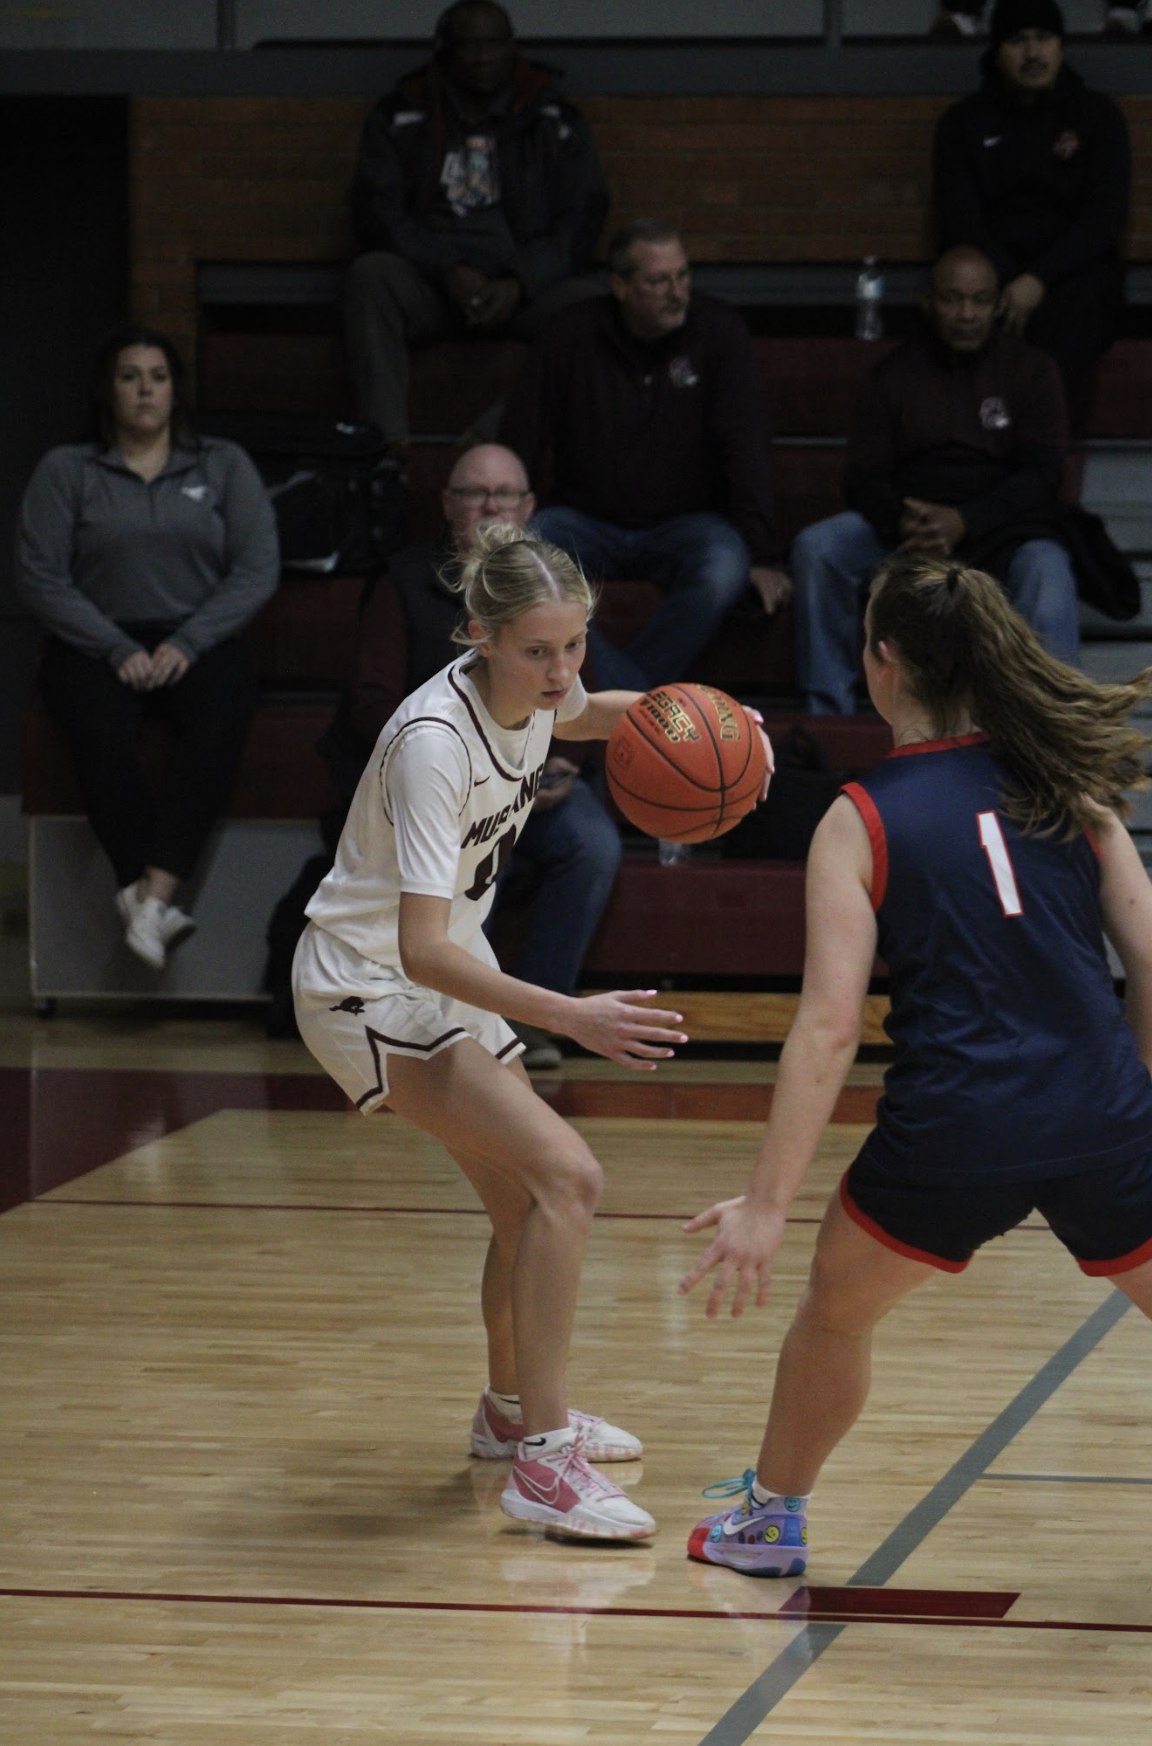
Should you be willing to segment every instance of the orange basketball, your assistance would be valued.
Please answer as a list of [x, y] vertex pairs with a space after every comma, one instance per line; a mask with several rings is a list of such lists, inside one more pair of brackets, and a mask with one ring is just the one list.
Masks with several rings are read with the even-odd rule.
[[639, 697], [616, 723], [607, 745], [606, 770], [611, 796], [625, 818], [653, 837], [685, 843], [706, 841], [724, 834], [749, 812], [759, 798], [767, 765], [761, 735], [741, 704], [711, 686], [682, 682], [659, 687]]

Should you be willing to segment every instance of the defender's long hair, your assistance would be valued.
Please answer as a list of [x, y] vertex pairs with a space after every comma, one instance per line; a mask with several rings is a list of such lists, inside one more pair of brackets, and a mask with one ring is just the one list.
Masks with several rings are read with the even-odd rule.
[[1026, 831], [1070, 838], [1094, 822], [1092, 802], [1126, 817], [1131, 810], [1124, 791], [1150, 786], [1145, 767], [1149, 741], [1130, 723], [1133, 712], [1152, 692], [1152, 669], [1144, 669], [1128, 684], [1102, 684], [1049, 655], [991, 575], [943, 560], [904, 554], [882, 566], [873, 585], [869, 608], [869, 650], [878, 659], [882, 641], [902, 666], [912, 691], [944, 736], [956, 732], [967, 717], [993, 738], [1012, 779], [1003, 797], [1004, 811]]

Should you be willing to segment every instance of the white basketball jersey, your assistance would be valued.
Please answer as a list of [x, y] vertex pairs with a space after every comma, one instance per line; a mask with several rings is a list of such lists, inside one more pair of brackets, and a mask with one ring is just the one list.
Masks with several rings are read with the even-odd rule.
[[555, 722], [571, 720], [583, 711], [587, 696], [578, 678], [558, 711], [535, 711], [522, 729], [506, 729], [493, 721], [466, 670], [477, 658], [468, 652], [407, 698], [382, 730], [353, 798], [332, 868], [307, 907], [307, 914], [320, 927], [378, 965], [400, 969], [397, 926], [402, 891], [450, 899], [449, 938], [465, 948], [478, 935], [491, 906], [496, 879], [528, 817], [542, 773]]

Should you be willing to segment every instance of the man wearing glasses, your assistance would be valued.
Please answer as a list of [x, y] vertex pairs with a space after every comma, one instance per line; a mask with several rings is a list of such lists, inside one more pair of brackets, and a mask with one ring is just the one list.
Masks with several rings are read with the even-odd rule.
[[692, 292], [690, 266], [677, 231], [657, 220], [639, 219], [609, 242], [609, 295], [583, 302], [561, 313], [531, 346], [523, 373], [509, 396], [500, 435], [523, 458], [530, 475], [554, 480], [549, 503], [535, 518], [540, 533], [576, 558], [592, 581], [635, 577], [657, 583], [665, 599], [626, 651], [636, 669], [632, 682], [644, 688], [682, 676], [751, 583], [767, 612], [774, 612], [790, 591], [771, 517], [768, 416], [758, 367], [743, 319], [725, 303]]

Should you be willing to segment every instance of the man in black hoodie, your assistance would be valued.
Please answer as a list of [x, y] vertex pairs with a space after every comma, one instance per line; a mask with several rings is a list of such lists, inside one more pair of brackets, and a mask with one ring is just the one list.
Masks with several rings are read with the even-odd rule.
[[463, 331], [533, 337], [557, 310], [600, 289], [593, 277], [583, 277], [610, 200], [590, 131], [577, 109], [560, 98], [551, 71], [518, 55], [509, 15], [493, 0], [457, 0], [437, 24], [434, 58], [373, 108], [365, 123], [352, 188], [353, 221], [361, 251], [349, 273], [344, 321], [360, 414], [377, 422], [392, 445], [407, 442], [408, 346]]
[[1049, 357], [994, 325], [999, 289], [993, 264], [976, 250], [959, 245], [937, 260], [925, 301], [928, 329], [884, 356], [867, 378], [856, 401], [842, 486], [847, 510], [804, 529], [793, 544], [798, 676], [809, 713], [852, 713], [858, 664], [860, 606], [876, 567], [894, 550], [919, 552], [990, 570], [1053, 654], [1072, 663], [1078, 656], [1077, 582], [1060, 530], [1057, 502], [1067, 442], [1066, 415], [1058, 372]]
[[1110, 98], [1089, 90], [1063, 60], [1064, 20], [1056, 0], [996, 0], [980, 89], [946, 111], [937, 126], [933, 167], [934, 202], [941, 248], [967, 243], [987, 253], [1001, 277], [1001, 318], [1008, 333], [1022, 334], [1055, 357], [1072, 403], [1090, 365], [1108, 345], [1121, 304], [1120, 249], [1128, 212], [1130, 153], [1125, 121]]

